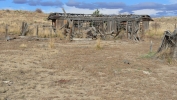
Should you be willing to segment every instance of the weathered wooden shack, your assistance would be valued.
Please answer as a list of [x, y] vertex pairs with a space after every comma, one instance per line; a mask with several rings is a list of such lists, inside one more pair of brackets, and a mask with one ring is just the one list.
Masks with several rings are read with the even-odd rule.
[[104, 37], [107, 35], [114, 35], [115, 37], [119, 35], [119, 33], [123, 30], [126, 32], [127, 36], [127, 38], [132, 39], [139, 40], [141, 36], [139, 35], [144, 33], [148, 28], [149, 30], [149, 21], [153, 21], [151, 17], [148, 15], [107, 15], [103, 15], [95, 16], [91, 14], [82, 14], [64, 13], [52, 13], [48, 16], [48, 20], [50, 20], [52, 21], [52, 25], [54, 30], [59, 29], [65, 29], [62, 31], [64, 31], [72, 36], [74, 36], [77, 34], [83, 33], [84, 31], [82, 30], [89, 30], [85, 33], [91, 32], [91, 34], [92, 38], [97, 36], [98, 35], [102, 36], [100, 37]]

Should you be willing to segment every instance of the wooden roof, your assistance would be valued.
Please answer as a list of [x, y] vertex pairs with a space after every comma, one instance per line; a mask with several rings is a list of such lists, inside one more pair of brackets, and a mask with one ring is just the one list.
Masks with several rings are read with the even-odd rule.
[[76, 20], [91, 21], [105, 21], [110, 20], [125, 21], [139, 20], [148, 21], [153, 21], [153, 19], [148, 15], [132, 15], [134, 14], [126, 15], [104, 15], [94, 16], [91, 14], [82, 14], [66, 13], [52, 13], [48, 16], [48, 20], [60, 19], [61, 20], [68, 19], [72, 20]]

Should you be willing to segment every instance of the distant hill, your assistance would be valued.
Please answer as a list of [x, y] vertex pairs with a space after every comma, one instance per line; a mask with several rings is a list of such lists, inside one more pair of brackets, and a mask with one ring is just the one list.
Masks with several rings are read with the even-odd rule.
[[0, 10], [0, 34], [4, 33], [5, 31], [5, 26], [8, 25], [9, 27], [9, 33], [12, 34], [10, 33], [15, 34], [20, 34], [20, 33], [22, 22], [27, 22], [29, 26], [42, 25], [44, 24], [51, 25], [51, 21], [48, 21], [47, 18], [49, 14], [44, 13], [40, 12], [36, 12], [19, 10]]

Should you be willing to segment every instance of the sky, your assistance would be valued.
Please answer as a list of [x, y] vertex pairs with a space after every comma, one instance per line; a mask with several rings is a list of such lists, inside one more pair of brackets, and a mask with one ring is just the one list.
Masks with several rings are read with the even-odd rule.
[[143, 15], [141, 14], [149, 15], [153, 17], [158, 17], [173, 16], [177, 16], [177, 0], [0, 0], [0, 9], [22, 10], [24, 10], [34, 11], [38, 8], [42, 10], [45, 13], [59, 12], [63, 12], [62, 9], [63, 7], [67, 13], [74, 13], [91, 14], [97, 9], [99, 10], [101, 14], [134, 14]]

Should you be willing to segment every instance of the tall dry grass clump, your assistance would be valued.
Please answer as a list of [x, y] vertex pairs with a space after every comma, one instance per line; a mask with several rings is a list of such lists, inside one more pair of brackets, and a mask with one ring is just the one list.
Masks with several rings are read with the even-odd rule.
[[101, 43], [101, 37], [99, 35], [96, 41], [95, 48], [98, 50], [103, 49], [103, 47]]
[[[51, 29], [48, 27], [45, 28], [39, 27], [38, 32], [39, 32], [38, 35], [39, 37], [44, 38], [49, 38], [51, 33]], [[36, 34], [36, 30], [34, 30], [34, 36]]]
[[56, 32], [56, 37], [59, 37], [61, 39], [59, 40], [64, 40], [65, 39], [65, 35], [63, 34], [62, 30], [57, 29]]
[[55, 44], [53, 43], [55, 43], [55, 39], [51, 37], [50, 37], [48, 46], [50, 46], [48, 47], [52, 49], [55, 48]]
[[55, 47], [54, 42], [55, 44], [55, 40], [52, 38], [50, 38], [49, 41], [49, 48], [54, 48]]

